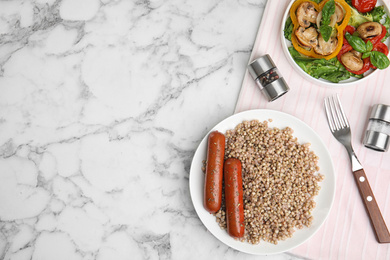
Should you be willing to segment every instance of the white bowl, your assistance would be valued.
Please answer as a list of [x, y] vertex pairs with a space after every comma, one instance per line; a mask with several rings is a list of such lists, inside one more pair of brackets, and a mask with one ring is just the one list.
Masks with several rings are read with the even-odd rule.
[[[284, 31], [285, 23], [288, 17], [289, 17], [289, 13], [291, 6], [295, 0], [292, 0], [288, 6], [284, 14], [281, 26], [281, 38], [282, 48], [289, 62], [299, 74], [308, 80], [315, 84], [331, 87], [340, 86], [345, 86], [352, 85], [363, 82], [369, 78], [371, 78], [376, 74], [377, 70], [373, 70], [371, 69], [365, 73], [364, 73], [364, 78], [360, 79], [353, 77], [346, 80], [341, 81], [338, 83], [334, 83], [327, 80], [321, 78], [317, 79], [306, 73], [294, 60], [288, 50], [288, 47], [292, 46], [291, 42], [284, 38]], [[386, 13], [390, 16], [389, 8], [383, 0], [378, 0], [376, 5], [383, 5]], [[385, 41], [385, 45], [389, 46], [390, 38]]]

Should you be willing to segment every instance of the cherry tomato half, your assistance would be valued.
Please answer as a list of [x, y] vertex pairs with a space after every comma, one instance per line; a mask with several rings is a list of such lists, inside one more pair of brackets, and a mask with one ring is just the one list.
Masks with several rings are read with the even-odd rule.
[[384, 43], [380, 42], [378, 42], [375, 46], [374, 44], [373, 51], [378, 51], [383, 53], [387, 56], [389, 52], [388, 48]]
[[371, 11], [376, 6], [377, 0], [352, 0], [352, 4], [359, 12], [364, 13]]

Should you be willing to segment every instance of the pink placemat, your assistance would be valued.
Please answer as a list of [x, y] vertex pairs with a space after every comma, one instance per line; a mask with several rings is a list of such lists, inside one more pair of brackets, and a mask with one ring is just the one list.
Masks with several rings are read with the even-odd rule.
[[[351, 86], [339, 87], [326, 87], [316, 85], [301, 77], [289, 63], [282, 49], [280, 34], [282, 17], [290, 1], [286, 0], [268, 0], [251, 55], [250, 62], [266, 53], [270, 55], [290, 87], [290, 92], [273, 102], [268, 102], [255, 84], [250, 75], [246, 72], [239, 97], [236, 106], [235, 113], [252, 109], [272, 109], [288, 113], [302, 120], [314, 129], [320, 136], [327, 146], [331, 154], [336, 173], [336, 197], [330, 213], [325, 223], [316, 234], [305, 243], [290, 252], [311, 259], [390, 259], [390, 244], [378, 244], [366, 213], [353, 177], [349, 160], [346, 150], [332, 135], [329, 129], [323, 107], [323, 101], [325, 97], [338, 93], [351, 126], [354, 150], [363, 166], [387, 225], [390, 229], [390, 151], [382, 153], [365, 148], [362, 143], [363, 136], [366, 126], [368, 114], [372, 105], [380, 103], [390, 105], [390, 69], [379, 71], [369, 79]], [[386, 5], [390, 2], [386, 0]]]

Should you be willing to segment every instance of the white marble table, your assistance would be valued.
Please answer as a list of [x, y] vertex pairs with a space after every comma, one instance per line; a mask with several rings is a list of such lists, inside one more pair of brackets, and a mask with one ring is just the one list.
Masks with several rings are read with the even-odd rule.
[[[192, 157], [201, 139], [215, 124], [233, 113], [243, 77], [264, 8], [266, 0], [183, 1], [177, 0], [144, 1], [110, 0], [22, 0], [0, 2], [0, 259], [24, 260], [135, 259], [270, 259], [240, 253], [224, 245], [208, 232], [199, 219], [191, 203], [188, 182]], [[290, 253], [272, 256], [272, 259], [294, 259]]]

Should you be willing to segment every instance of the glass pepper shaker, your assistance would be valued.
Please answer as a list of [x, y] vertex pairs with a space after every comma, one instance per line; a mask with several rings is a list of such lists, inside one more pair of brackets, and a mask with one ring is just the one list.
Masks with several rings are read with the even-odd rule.
[[377, 104], [372, 107], [364, 138], [363, 143], [366, 147], [379, 151], [384, 152], [388, 150], [390, 142], [390, 106], [382, 104]]
[[268, 54], [260, 57], [249, 64], [248, 70], [250, 74], [263, 94], [267, 97], [270, 102], [275, 100], [289, 91], [289, 87], [279, 72], [271, 58]]

